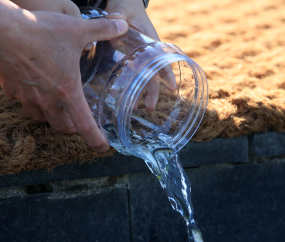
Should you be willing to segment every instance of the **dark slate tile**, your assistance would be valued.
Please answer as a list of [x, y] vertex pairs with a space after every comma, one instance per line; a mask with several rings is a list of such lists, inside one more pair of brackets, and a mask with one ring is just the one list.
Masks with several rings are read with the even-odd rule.
[[[223, 241], [240, 242], [266, 242], [270, 241], [283, 242], [285, 235], [285, 193], [284, 189], [285, 185], [285, 162], [283, 163], [273, 163], [233, 165], [229, 165], [188, 169], [186, 172], [192, 182], [192, 200], [195, 212], [194, 216], [199, 228], [203, 232], [204, 241], [219, 242]], [[173, 211], [164, 193], [155, 177], [149, 174], [141, 174], [137, 176], [131, 176], [130, 183], [131, 220], [132, 222], [133, 242], [144, 241], [144, 242], [167, 241], [187, 241], [186, 227], [182, 218], [177, 212]]]
[[274, 156], [285, 155], [285, 132], [275, 132], [271, 131], [273, 132], [265, 132], [257, 133], [253, 135], [251, 135], [250, 142], [250, 156]]
[[248, 139], [247, 135], [242, 137], [234, 138], [218, 138], [214, 139], [209, 142], [190, 142], [181, 150], [180, 155], [183, 167], [194, 167], [206, 165], [220, 164], [225, 163], [244, 162], [248, 161]]
[[[61, 181], [66, 181], [70, 180], [94, 178], [108, 176], [115, 176], [149, 171], [143, 160], [133, 156], [127, 156], [117, 153], [112, 156], [105, 157], [96, 161], [80, 163], [80, 162], [55, 167], [52, 171], [42, 170], [21, 172], [17, 174], [0, 176], [0, 187], [24, 186], [25, 185], [40, 184]], [[243, 162], [248, 160], [248, 142], [247, 137], [242, 137], [238, 138], [228, 139], [218, 138], [208, 142], [203, 142], [199, 143], [189, 142], [182, 150], [180, 155], [183, 167], [193, 167], [205, 165], [226, 163], [229, 162]]]
[[192, 181], [193, 187], [193, 200], [195, 211], [195, 217], [203, 233], [205, 241], [258, 242], [265, 242], [272, 241], [279, 242], [284, 241], [285, 233], [284, 229], [285, 225], [285, 209], [284, 205], [285, 199], [285, 194], [284, 190], [285, 182], [285, 163], [262, 163], [264, 164], [250, 165], [230, 166], [211, 168], [203, 168], [187, 172]]
[[71, 194], [62, 196], [52, 193], [37, 194], [6, 198], [0, 198], [0, 241], [11, 242], [108, 242], [113, 241], [126, 242], [130, 241], [129, 217], [128, 212], [127, 201], [128, 201], [126, 188], [109, 188], [100, 192], [83, 196]]
[[61, 181], [65, 181], [79, 179], [84, 179], [101, 177], [110, 176], [115, 176], [139, 172], [148, 171], [148, 169], [143, 160], [133, 156], [127, 156], [117, 153], [113, 154], [115, 155], [102, 158], [95, 161], [89, 162], [80, 163], [80, 162], [64, 165], [58, 166], [51, 170], [50, 172], [45, 169], [41, 169], [34, 171], [24, 171], [16, 174], [0, 176], [0, 188], [4, 187], [21, 186], [47, 183]]
[[180, 214], [172, 209], [167, 197], [155, 176], [151, 174], [143, 173], [145, 174], [131, 175], [129, 181], [131, 212], [132, 242], [136, 242], [140, 241], [145, 242], [156, 242], [160, 241], [169, 242], [187, 241], [186, 227], [185, 223]]

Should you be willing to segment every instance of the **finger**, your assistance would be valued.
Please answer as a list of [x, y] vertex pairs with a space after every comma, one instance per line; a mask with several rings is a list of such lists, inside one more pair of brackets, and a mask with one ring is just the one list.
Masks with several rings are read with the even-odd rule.
[[5, 84], [8, 82], [1, 82], [1, 86], [6, 95], [12, 100], [17, 100], [17, 98], [15, 94], [16, 94], [16, 92], [13, 87], [12, 87], [8, 84], [9, 85]]
[[126, 14], [125, 14], [123, 9], [121, 10], [122, 9], [115, 10], [117, 9], [113, 10], [113, 8], [110, 13], [108, 15], [108, 19], [120, 19], [127, 20]]
[[76, 4], [69, 0], [66, 0], [69, 2], [65, 4], [64, 5], [63, 13], [65, 14], [79, 18], [81, 18], [81, 14], [79, 9]]
[[115, 0], [108, 0], [106, 11], [110, 14], [107, 16], [111, 19], [120, 19], [129, 20], [136, 17], [140, 15], [146, 14], [145, 7], [143, 1], [139, 0], [119, 0], [121, 1]]
[[145, 11], [144, 4], [143, 6], [143, 1], [139, 1], [135, 4], [138, 5], [142, 5], [138, 8], [142, 9], [139, 11], [133, 11], [133, 9], [129, 7], [128, 8], [128, 3], [126, 3], [126, 1], [109, 0], [108, 3], [106, 10], [107, 10], [109, 19], [122, 19], [127, 21], [129, 25], [144, 34], [157, 40], [160, 40], [158, 35], [148, 16]]
[[159, 71], [160, 78], [162, 79], [166, 87], [171, 91], [175, 91], [177, 90], [176, 79], [171, 67], [170, 63], [169, 65], [166, 66]]
[[61, 107], [62, 108], [52, 108], [52, 111], [48, 110], [42, 110], [43, 113], [48, 122], [53, 129], [59, 132], [67, 134], [72, 134], [77, 133], [77, 131], [74, 126], [67, 112]]
[[[129, 15], [133, 15], [134, 11], [128, 11], [131, 9], [128, 7], [128, 3], [125, 2], [127, 1], [121, 0], [122, 1], [113, 0], [109, 0], [107, 6], [106, 10], [108, 13], [108, 18], [111, 19], [121, 19], [126, 20], [132, 17], [134, 17]], [[144, 8], [143, 6], [142, 10]]]
[[84, 48], [84, 50], [91, 50], [93, 46], [93, 43], [91, 43], [87, 44]]
[[82, 31], [84, 31], [84, 35], [83, 35], [85, 43], [90, 43], [94, 41], [110, 40], [126, 33], [128, 29], [128, 25], [126, 21], [118, 19], [110, 20], [103, 18], [99, 19], [90, 19], [88, 20], [82, 19]]
[[145, 99], [145, 104], [146, 108], [150, 111], [154, 111], [155, 110], [156, 104], [158, 100], [159, 94], [159, 79], [155, 77], [156, 75], [146, 84], [145, 89], [146, 94]]
[[40, 108], [40, 107], [34, 104], [22, 104], [25, 111], [28, 116], [33, 120], [38, 122], [45, 123], [47, 122], [47, 120], [44, 115], [44, 114]]
[[82, 91], [76, 95], [73, 95], [73, 101], [65, 104], [65, 109], [69, 115], [77, 131], [84, 139], [90, 147], [95, 148], [99, 152], [104, 152], [109, 150], [109, 146], [107, 141], [100, 131], [92, 115], [86, 100]]

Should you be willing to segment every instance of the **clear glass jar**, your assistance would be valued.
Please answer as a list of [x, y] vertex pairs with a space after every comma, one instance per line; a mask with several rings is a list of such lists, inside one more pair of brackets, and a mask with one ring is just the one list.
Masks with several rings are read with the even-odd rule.
[[[138, 142], [157, 142], [157, 137], [163, 137], [164, 144], [178, 151], [189, 141], [196, 131], [203, 117], [208, 99], [208, 89], [206, 76], [201, 67], [192, 60], [175, 45], [159, 42], [145, 35], [130, 27], [127, 33], [109, 41], [94, 42], [91, 49], [83, 51], [80, 62], [80, 67], [84, 93], [96, 121], [112, 146], [123, 154], [134, 155], [144, 159], [144, 154], [137, 145]], [[107, 12], [89, 7], [81, 8], [82, 17], [86, 19], [93, 18], [107, 17]]]

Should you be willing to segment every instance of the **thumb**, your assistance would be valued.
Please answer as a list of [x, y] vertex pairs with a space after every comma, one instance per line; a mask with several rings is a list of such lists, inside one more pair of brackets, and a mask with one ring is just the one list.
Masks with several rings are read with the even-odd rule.
[[88, 20], [82, 19], [83, 23], [82, 26], [82, 30], [84, 33], [84, 37], [85, 45], [90, 42], [97, 41], [110, 40], [115, 38], [126, 33], [128, 29], [128, 25], [126, 21], [124, 20], [118, 19], [114, 19], [110, 20], [108, 19], [102, 18], [100, 19], [90, 19]]
[[121, 19], [129, 21], [127, 22], [132, 22], [131, 20], [139, 15], [146, 14], [144, 4], [142, 0], [130, 0], [132, 1], [126, 0], [119, 0], [121, 1], [115, 0], [108, 0], [106, 10], [108, 13], [108, 18], [111, 19]]
[[[118, 1], [116, 0], [109, 0], [107, 5], [106, 10], [108, 13], [108, 18], [111, 19], [121, 19], [126, 20], [134, 16], [129, 16], [130, 14], [128, 10], [129, 9], [128, 4], [125, 0]], [[131, 13], [133, 12], [135, 11], [131, 11]]]

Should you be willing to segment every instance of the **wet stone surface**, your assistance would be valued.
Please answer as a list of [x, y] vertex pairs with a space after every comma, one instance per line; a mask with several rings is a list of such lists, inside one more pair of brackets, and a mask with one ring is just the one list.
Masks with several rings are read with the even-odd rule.
[[113, 241], [126, 242], [130, 241], [130, 234], [129, 223], [127, 191], [126, 187], [113, 187], [100, 190], [96, 193], [95, 190], [90, 193], [75, 192], [65, 193], [48, 193], [34, 194], [22, 196], [15, 196], [7, 198], [0, 198], [0, 241], [11, 242], [45, 242], [49, 241], [58, 242], [72, 241], [85, 242], [108, 242]]
[[[204, 241], [219, 242], [223, 241], [240, 242], [264, 242], [273, 241], [284, 242], [285, 212], [285, 194], [284, 190], [285, 182], [285, 162], [278, 163], [267, 163], [255, 165], [251, 164], [245, 165], [228, 165], [213, 167], [208, 167], [193, 169], [187, 169], [186, 172], [190, 179], [192, 184], [192, 202], [194, 209], [194, 216], [197, 224], [203, 234]], [[161, 241], [187, 241], [186, 227], [182, 218], [178, 213], [173, 211], [163, 191], [154, 177], [148, 174], [141, 174], [137, 176], [132, 176], [130, 180], [130, 196], [133, 238], [133, 242], [144, 241], [144, 242]]]

